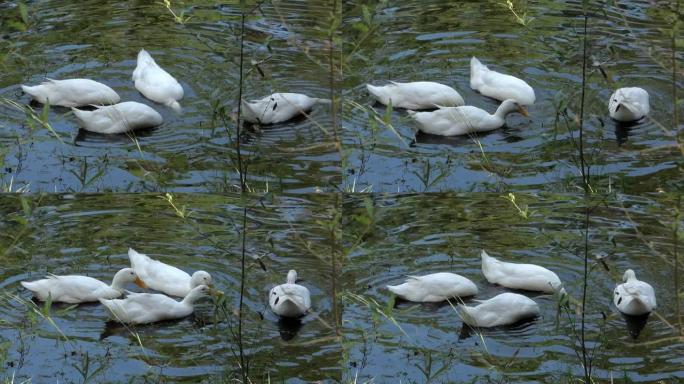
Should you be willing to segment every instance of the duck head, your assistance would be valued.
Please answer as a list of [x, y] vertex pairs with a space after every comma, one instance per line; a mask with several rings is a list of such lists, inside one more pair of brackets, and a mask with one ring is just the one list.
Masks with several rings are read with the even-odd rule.
[[623, 282], [627, 282], [631, 280], [637, 280], [636, 276], [634, 271], [630, 269], [627, 269], [623, 275]]
[[119, 290], [123, 290], [126, 284], [130, 283], [134, 283], [141, 288], [147, 288], [146, 284], [140, 279], [132, 268], [124, 268], [117, 272], [114, 277], [112, 283], [112, 288]]
[[526, 117], [530, 117], [525, 107], [516, 101], [512, 99], [504, 100], [498, 108], [495, 114], [503, 118], [510, 113], [517, 112], [521, 114]]
[[201, 271], [197, 271], [191, 276], [191, 280], [190, 284], [192, 288], [194, 288], [200, 286], [200, 285], [213, 286], [213, 281], [211, 276], [208, 272], [199, 270]]

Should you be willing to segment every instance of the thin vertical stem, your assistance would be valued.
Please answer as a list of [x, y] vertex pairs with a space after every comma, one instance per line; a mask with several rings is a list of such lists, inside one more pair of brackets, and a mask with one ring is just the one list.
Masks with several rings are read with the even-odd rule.
[[675, 309], [677, 320], [679, 327], [680, 334], [684, 335], [684, 328], [682, 322], [680, 303], [679, 297], [680, 293], [679, 273], [678, 250], [678, 242], [679, 222], [681, 218], [681, 195], [677, 197], [677, 204], [676, 213], [674, 218], [673, 231], [672, 235], [673, 239], [674, 272], [674, 281], [675, 303], [676, 307]]
[[[681, 142], [681, 138], [679, 126], [678, 106], [677, 83], [677, 63], [676, 54], [677, 50], [676, 41], [676, 21], [673, 25], [671, 40], [671, 54], [672, 76], [672, 90], [673, 112], [673, 131], [675, 132], [677, 144], [681, 147], [684, 143]], [[676, 13], [679, 9], [680, 1], [676, 0], [673, 13]]]
[[242, 102], [242, 98], [244, 81], [243, 77], [244, 59], [244, 40], [245, 18], [246, 17], [244, 7], [243, 7], [241, 11], [240, 47], [239, 62], [239, 81], [238, 98], [237, 121], [236, 120], [237, 128], [237, 133], [236, 148], [241, 191], [243, 194], [246, 190], [246, 176], [241, 154], [241, 145], [242, 123], [241, 118]]
[[580, 104], [579, 125], [579, 143], [580, 167], [585, 193], [589, 193], [589, 182], [585, 167], [584, 147], [583, 136], [584, 107], [585, 103], [586, 78], [587, 56], [587, 42], [588, 38], [587, 34], [588, 16], [585, 12], [584, 21], [584, 36], [583, 47], [582, 70], [582, 84]]
[[[676, 41], [677, 35], [676, 30], [677, 26], [675, 21], [673, 24], [671, 36], [671, 54], [672, 76], [672, 90], [673, 112], [673, 119], [672, 123], [676, 141], [681, 150], [683, 145], [679, 127], [677, 83], [677, 61], [676, 56], [677, 50]], [[681, 216], [681, 195], [677, 197], [677, 205], [676, 214], [674, 218], [675, 222], [673, 226], [673, 245], [674, 267], [674, 281], [676, 312], [677, 320], [679, 327], [680, 334], [684, 334], [684, 328], [682, 322], [679, 294], [679, 274], [678, 251], [678, 239], [679, 223]], [[673, 14], [679, 11], [680, 0], [674, 2]]]
[[585, 383], [591, 383], [591, 366], [588, 360], [586, 344], [586, 304], [588, 283], [589, 267], [589, 246], [588, 242], [590, 218], [590, 202], [589, 195], [590, 191], [588, 177], [585, 166], [583, 135], [584, 107], [585, 101], [586, 79], [587, 46], [588, 34], [588, 16], [585, 10], [584, 19], [584, 35], [583, 46], [582, 69], [582, 84], [580, 104], [579, 127], [579, 149], [581, 172], [585, 197], [584, 246], [583, 285], [581, 320], [581, 336], [582, 359]]
[[[243, 199], [242, 236], [241, 243], [241, 268], [240, 291], [238, 314], [238, 342], [240, 365], [240, 369], [242, 377], [242, 383], [248, 383], [248, 366], [246, 365], [243, 344], [243, 331], [242, 333], [245, 284], [246, 272], [245, 267], [246, 245], [247, 219], [247, 200]], [[243, 73], [244, 63], [244, 42], [245, 20], [246, 16], [243, 2], [241, 12], [240, 43], [239, 70], [238, 108], [237, 113], [237, 132], [236, 149], [238, 160], [238, 170], [240, 179], [241, 195], [244, 198], [246, 192], [246, 176], [241, 154], [241, 145], [242, 123], [241, 119], [242, 97], [244, 82]]]

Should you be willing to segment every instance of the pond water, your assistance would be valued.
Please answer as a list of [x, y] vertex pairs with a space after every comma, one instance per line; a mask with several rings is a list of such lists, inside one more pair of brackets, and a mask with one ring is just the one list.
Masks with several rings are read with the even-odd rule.
[[[348, 196], [345, 200], [344, 242], [348, 250], [342, 285], [345, 299], [343, 316], [346, 375], [359, 381], [423, 383], [428, 382], [505, 382], [526, 383], [571, 382], [572, 378], [583, 374], [576, 354], [580, 344], [573, 323], [580, 320], [574, 311], [563, 311], [557, 320], [557, 297], [520, 292], [534, 299], [540, 307], [541, 315], [535, 320], [512, 326], [473, 331], [463, 325], [456, 311], [448, 304], [394, 303], [384, 286], [402, 283], [405, 276], [450, 271], [471, 279], [479, 288], [477, 299], [486, 299], [508, 290], [487, 283], [481, 272], [480, 249], [506, 261], [538, 264], [556, 271], [571, 297], [581, 300], [583, 275], [583, 197], [565, 194], [517, 195], [516, 203], [528, 205], [532, 216], [524, 219], [509, 201], [496, 195], [431, 194], [369, 197]], [[622, 383], [625, 377], [637, 382], [673, 381], [684, 379], [684, 320], [677, 304], [675, 285], [673, 246], [670, 225], [675, 220], [671, 210], [678, 196], [665, 194], [643, 197], [620, 195], [607, 202], [598, 201], [590, 222], [589, 244], [592, 269], [587, 302], [587, 339], [594, 352], [593, 364], [596, 378], [602, 380], [613, 378]], [[632, 338], [623, 319], [612, 305], [613, 288], [627, 268], [633, 268], [639, 278], [652, 283], [657, 294], [659, 306], [636, 339]], [[609, 271], [597, 264], [594, 255], [604, 255]]]
[[[682, 138], [684, 51], [680, 37], [672, 54], [673, 5], [651, 0], [589, 3], [584, 136], [591, 194], [583, 195], [576, 141], [582, 79], [583, 1], [375, 1], [365, 2], [312, 0], [245, 2], [243, 99], [253, 99], [285, 90], [335, 101], [314, 107], [308, 116], [271, 126], [245, 126], [238, 144], [235, 119], [240, 92], [241, 2], [167, 1], [52, 1], [0, 2], [0, 382], [242, 382], [245, 362], [251, 382], [425, 383], [430, 382], [577, 382], [582, 379], [577, 302], [583, 295], [585, 211], [589, 210], [586, 331], [594, 375], [598, 381], [673, 382], [684, 380], [684, 324], [681, 196], [684, 185]], [[19, 283], [52, 274], [85, 274], [108, 282], [116, 271], [128, 265], [128, 247], [189, 271], [207, 269], [225, 296], [203, 302], [190, 318], [148, 326], [124, 327], [109, 321], [107, 311], [99, 305], [42, 307]], [[572, 300], [560, 308], [557, 296], [523, 293], [539, 303], [542, 315], [532, 321], [488, 330], [469, 330], [449, 303], [428, 306], [395, 301], [385, 288], [409, 275], [451, 270], [475, 281], [483, 300], [506, 290], [488, 284], [480, 273], [480, 249], [507, 261], [537, 263], [558, 272]], [[511, 113], [504, 127], [487, 134], [449, 138], [418, 134], [406, 111], [379, 106], [368, 96], [365, 85], [401, 81], [433, 80], [455, 87], [469, 104], [494, 112], [499, 103], [469, 89], [469, 60], [474, 55], [490, 68], [525, 79], [537, 92], [529, 118]], [[21, 91], [21, 85], [74, 77], [92, 78], [113, 87], [125, 101], [145, 102], [163, 115], [163, 125], [129, 135], [107, 136], [80, 131], [72, 111], [57, 106], [44, 110]], [[130, 81], [139, 49], [145, 48], [186, 90], [180, 114], [144, 98]], [[656, 288], [659, 308], [638, 333], [612, 306], [612, 289], [628, 267]], [[313, 310], [298, 322], [280, 322], [267, 305], [268, 288], [284, 281], [288, 269], [295, 269], [312, 294]], [[606, 103], [614, 88], [639, 85], [650, 93], [651, 116], [633, 124], [618, 124], [608, 117]], [[246, 166], [246, 185], [241, 186], [239, 160]]]
[[[321, 379], [339, 380], [341, 351], [338, 330], [339, 309], [333, 299], [338, 289], [332, 266], [334, 240], [324, 224], [329, 221], [337, 204], [335, 196], [317, 194], [259, 200], [246, 200], [231, 195], [174, 195], [173, 203], [192, 212], [186, 220], [177, 216], [169, 203], [155, 195], [51, 195], [20, 199], [12, 196], [0, 197], [0, 214], [7, 219], [0, 222], [2, 247], [0, 277], [0, 350], [3, 378], [15, 377], [17, 383], [29, 378], [34, 382], [83, 382], [84, 354], [89, 356], [90, 375], [99, 369], [95, 382], [129, 382], [135, 378], [141, 382], [231, 382], [233, 377], [239, 377], [236, 311], [239, 303], [241, 271], [239, 238], [242, 228], [242, 205], [248, 204], [248, 234], [244, 305], [243, 346], [253, 380], [261, 383], [269, 377], [274, 381], [304, 382]], [[18, 282], [40, 278], [47, 274], [85, 274], [108, 282], [116, 271], [129, 265], [127, 251], [129, 247], [188, 271], [203, 269], [211, 273], [217, 288], [225, 292], [225, 305], [215, 308], [211, 301], [200, 304], [195, 315], [182, 320], [127, 328], [108, 322], [108, 311], [98, 303], [70, 309], [68, 305], [53, 305], [51, 312], [55, 325], [36, 315], [17, 296], [25, 301], [31, 298]], [[290, 267], [296, 269], [304, 285], [312, 292], [313, 312], [297, 323], [280, 323], [267, 304], [268, 291], [273, 285], [283, 283]]]
[[[185, 4], [173, 2], [177, 14], [184, 9], [191, 18], [183, 24], [175, 23], [171, 13], [159, 2], [48, 1], [30, 4], [27, 31], [15, 31], [9, 21], [21, 20], [16, 6], [0, 5], [3, 21], [1, 42], [4, 52], [0, 57], [0, 97], [25, 104], [31, 99], [21, 91], [20, 84], [36, 84], [48, 78], [91, 78], [109, 85], [126, 101], [137, 101], [150, 105], [162, 114], [165, 122], [157, 128], [136, 133], [136, 141], [124, 135], [114, 137], [80, 132], [76, 119], [67, 108], [51, 107], [48, 120], [63, 143], [45, 128], [31, 129], [25, 122], [25, 113], [0, 102], [0, 137], [3, 183], [18, 188], [28, 185], [29, 191], [148, 191], [171, 190], [187, 192], [232, 191], [238, 184], [235, 125], [230, 116], [237, 107], [239, 83], [239, 43], [240, 7], [207, 1]], [[327, 2], [306, 1], [264, 6], [247, 19], [245, 29], [245, 99], [257, 99], [274, 92], [298, 92], [321, 98], [329, 98], [329, 70], [323, 66], [326, 51], [314, 48], [324, 45], [325, 34], [318, 26], [326, 27], [330, 9]], [[307, 118], [260, 129], [249, 129], [243, 136], [242, 155], [246, 160], [250, 189], [298, 192], [309, 192], [315, 189], [332, 190], [341, 183], [340, 160], [335, 144], [329, 107], [317, 106]], [[136, 64], [136, 55], [141, 48], [147, 49], [160, 65], [179, 80], [185, 91], [180, 114], [144, 98], [134, 87], [130, 77]], [[258, 69], [251, 62], [261, 63]]]
[[[523, 26], [518, 23], [503, 1], [405, 1], [400, 4], [350, 5], [345, 10], [345, 56], [348, 62], [343, 87], [344, 99], [357, 101], [359, 105], [345, 103], [343, 120], [346, 155], [343, 163], [346, 184], [360, 190], [398, 192], [523, 190], [574, 191], [573, 180], [577, 175], [576, 152], [563, 117], [557, 118], [557, 112], [567, 110], [570, 121], [579, 111], [582, 59], [582, 2], [514, 1], [516, 14], [535, 18]], [[600, 63], [607, 76], [603, 77], [598, 67], [590, 68], [587, 79], [585, 138], [596, 184], [618, 186], [629, 193], [650, 192], [660, 188], [670, 191], [682, 190], [681, 154], [674, 144], [675, 138], [663, 132], [655, 122], [671, 127], [673, 110], [670, 30], [662, 27], [671, 24], [666, 5], [645, 0], [622, 2], [616, 8], [611, 1], [590, 7], [588, 54], [591, 62]], [[417, 128], [404, 110], [396, 109], [389, 115], [392, 129], [374, 119], [386, 115], [385, 106], [374, 104], [364, 84], [430, 80], [453, 86], [464, 98], [467, 103], [494, 113], [499, 103], [477, 93], [469, 87], [469, 61], [474, 55], [492, 69], [523, 78], [535, 89], [536, 103], [529, 108], [530, 118], [509, 114], [505, 128], [476, 136], [442, 137], [415, 133]], [[608, 117], [607, 102], [613, 90], [625, 86], [641, 86], [650, 93], [651, 118], [630, 126], [617, 124]], [[684, 85], [680, 64], [677, 84], [680, 91]], [[684, 57], [680, 48], [676, 59], [681, 63]], [[684, 105], [679, 105], [680, 117], [684, 112]]]

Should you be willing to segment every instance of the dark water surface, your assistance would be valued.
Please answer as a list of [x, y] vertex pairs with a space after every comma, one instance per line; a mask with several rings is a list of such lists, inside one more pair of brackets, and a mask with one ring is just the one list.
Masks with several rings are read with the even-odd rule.
[[[582, 2], [514, 1], [516, 13], [535, 18], [522, 27], [502, 1], [407, 1], [369, 7], [367, 13], [373, 15], [371, 23], [366, 22], [362, 5], [349, 5], [345, 10], [345, 56], [348, 60], [343, 89], [345, 100], [357, 101], [361, 107], [345, 103], [344, 123], [346, 153], [344, 170], [347, 189], [394, 192], [525, 190], [575, 191], [573, 179], [577, 176], [576, 149], [572, 144], [563, 117], [557, 122], [557, 112], [567, 109], [571, 120], [579, 111], [582, 59]], [[664, 3], [648, 1], [626, 1], [616, 8], [612, 1], [591, 4], [592, 16], [589, 23], [589, 63], [600, 63], [609, 78], [604, 78], [597, 67], [590, 67], [587, 79], [586, 141], [596, 185], [615, 186], [630, 193], [651, 192], [659, 188], [670, 191], [681, 190], [684, 185], [681, 154], [674, 144], [674, 137], [663, 132], [655, 122], [671, 127], [673, 110], [671, 53], [670, 22]], [[468, 104], [494, 112], [500, 103], [477, 93], [469, 87], [469, 61], [474, 55], [492, 69], [523, 78], [535, 89], [536, 103], [529, 108], [530, 118], [509, 114], [505, 128], [476, 136], [442, 137], [416, 133], [417, 127], [403, 109], [395, 109], [390, 116], [394, 131], [373, 119], [374, 114], [384, 115], [387, 109], [368, 96], [365, 84], [384, 84], [390, 81], [436, 81], [455, 87]], [[608, 117], [607, 101], [614, 89], [625, 86], [642, 86], [650, 95], [652, 121], [647, 119], [631, 126], [617, 124]], [[680, 70], [684, 56], [680, 50], [677, 55]], [[677, 84], [682, 89], [682, 76], [679, 70]], [[679, 105], [680, 117], [684, 112], [684, 106]]]
[[[681, 196], [684, 189], [684, 157], [677, 145], [673, 115], [684, 116], [684, 104], [673, 102], [673, 84], [681, 95], [684, 51], [678, 47], [673, 81], [671, 41], [673, 14], [665, 2], [649, 0], [589, 3], [588, 60], [584, 138], [591, 194], [583, 195], [576, 141], [582, 77], [583, 1], [512, 1], [465, 1], [342, 2], [315, 0], [248, 2], [251, 13], [245, 18], [244, 99], [285, 91], [341, 101], [314, 107], [309, 116], [272, 126], [247, 126], [241, 137], [241, 158], [247, 166], [245, 193], [241, 194], [235, 115], [239, 91], [241, 4], [200, 1], [170, 2], [179, 23], [161, 1], [28, 1], [24, 13], [20, 1], [0, 4], [0, 382], [104, 382], [241, 383], [240, 344], [252, 382], [433, 383], [568, 383], [582, 380], [577, 303], [584, 289], [584, 228], [588, 222], [587, 339], [596, 382], [681, 382], [684, 378], [684, 323]], [[128, 265], [128, 247], [189, 271], [208, 270], [225, 297], [203, 302], [193, 316], [178, 321], [128, 328], [110, 322], [103, 306], [34, 305], [20, 282], [54, 274], [84, 274], [109, 282], [116, 271]], [[572, 298], [569, 309], [559, 311], [557, 296], [524, 293], [540, 304], [541, 317], [524, 323], [482, 331], [465, 328], [451, 304], [424, 305], [393, 301], [384, 286], [401, 282], [405, 275], [449, 271], [471, 278], [481, 290], [476, 299], [486, 299], [506, 290], [486, 283], [480, 269], [480, 249], [505, 260], [540, 264], [557, 272]], [[419, 134], [405, 111], [373, 104], [364, 84], [432, 79], [455, 87], [469, 104], [494, 112], [499, 103], [469, 89], [469, 60], [474, 55], [490, 68], [525, 79], [537, 92], [529, 119], [512, 113], [505, 127], [483, 135], [448, 138]], [[164, 125], [130, 135], [104, 136], [80, 131], [71, 110], [52, 106], [46, 116], [54, 133], [26, 114], [43, 112], [23, 94], [19, 85], [76, 77], [92, 78], [113, 87], [123, 99], [149, 104], [164, 116]], [[138, 50], [144, 48], [185, 87], [181, 114], [143, 98], [130, 80]], [[639, 333], [630, 328], [612, 305], [612, 289], [628, 267], [655, 287], [659, 306]], [[284, 281], [288, 269], [295, 269], [312, 294], [313, 310], [298, 323], [281, 323], [268, 306], [268, 289]], [[651, 98], [651, 117], [627, 126], [608, 118], [607, 101], [614, 88], [626, 86], [645, 87]], [[237, 319], [242, 281], [244, 285], [243, 328], [240, 340]], [[246, 226], [244, 270], [241, 264], [243, 231]], [[173, 208], [163, 193], [172, 192]]]
[[[582, 233], [584, 219], [582, 195], [517, 195], [516, 203], [529, 205], [532, 216], [524, 219], [508, 200], [493, 194], [434, 194], [428, 195], [377, 196], [370, 202], [354, 195], [345, 199], [345, 243], [350, 249], [343, 279], [344, 301], [343, 321], [346, 353], [349, 357], [347, 375], [365, 382], [373, 377], [376, 382], [469, 382], [513, 382], [535, 383], [568, 382], [583, 373], [576, 354], [580, 344], [571, 324], [580, 320], [572, 311], [557, 318], [557, 297], [519, 291], [533, 299], [540, 305], [541, 317], [521, 324], [474, 332], [465, 327], [454, 309], [447, 303], [430, 304], [398, 303], [390, 311], [391, 295], [384, 286], [402, 283], [405, 276], [450, 271], [471, 279], [479, 288], [477, 299], [487, 299], [508, 290], [487, 283], [481, 272], [480, 249], [506, 261], [539, 264], [557, 272], [571, 297], [581, 299], [583, 278]], [[650, 382], [661, 379], [671, 382], [684, 379], [684, 319], [677, 306], [672, 236], [669, 228], [674, 218], [670, 210], [675, 196], [670, 194], [645, 197], [620, 196], [598, 207], [591, 218], [589, 238], [591, 265], [587, 306], [587, 339], [595, 354], [593, 361], [596, 378]], [[613, 288], [627, 268], [633, 268], [639, 278], [654, 285], [659, 307], [636, 340], [631, 337], [624, 321], [612, 304]], [[606, 255], [607, 271], [593, 259], [595, 255]], [[378, 310], [388, 314], [397, 324], [379, 314]], [[366, 305], [373, 300], [380, 305]], [[368, 205], [375, 207], [369, 215]], [[373, 230], [367, 231], [369, 220]], [[470, 299], [468, 305], [478, 304]]]
[[[247, 278], [245, 284], [243, 343], [253, 378], [260, 382], [270, 376], [273, 381], [289, 380], [295, 382], [323, 379], [339, 380], [341, 352], [336, 320], [340, 311], [332, 301], [338, 289], [332, 270], [332, 249], [334, 242], [324, 224], [329, 221], [336, 204], [336, 196], [319, 194], [266, 200], [241, 200], [239, 196], [199, 195], [175, 195], [174, 202], [179, 208], [184, 205], [192, 213], [187, 220], [180, 219], [167, 202], [155, 195], [52, 195], [23, 200], [29, 212], [23, 209], [20, 197], [6, 196], [0, 198], [0, 213], [8, 219], [0, 224], [2, 232], [0, 323], [0, 351], [5, 358], [3, 370], [19, 381], [30, 377], [35, 382], [80, 382], [83, 354], [88, 353], [91, 372], [102, 366], [100, 378], [110, 382], [124, 382], [143, 377], [155, 382], [226, 382], [238, 372], [237, 322], [235, 312], [239, 302], [240, 278], [240, 233], [242, 226], [242, 205], [246, 203], [253, 207], [248, 210]], [[127, 253], [128, 246], [190, 272], [201, 269], [210, 272], [217, 287], [226, 293], [226, 314], [209, 301], [201, 305], [193, 316], [177, 321], [127, 328], [108, 322], [107, 310], [99, 304], [83, 305], [61, 313], [68, 305], [54, 305], [51, 311], [56, 327], [31, 312], [13, 296], [29, 300], [30, 294], [18, 284], [22, 280], [34, 280], [48, 274], [84, 274], [109, 282], [116, 271], [129, 265]], [[280, 323], [267, 304], [268, 291], [273, 285], [284, 283], [288, 269], [296, 269], [304, 285], [312, 292], [313, 312], [294, 324]], [[60, 329], [69, 340], [60, 339]]]
[[[238, 184], [235, 126], [229, 116], [237, 107], [239, 83], [239, 43], [240, 5], [218, 5], [214, 2], [172, 3], [176, 14], [185, 9], [191, 18], [183, 24], [175, 23], [171, 14], [160, 2], [146, 1], [119, 2], [77, 1], [48, 1], [30, 5], [28, 29], [23, 33], [6, 27], [3, 44], [9, 53], [0, 57], [0, 97], [26, 104], [31, 99], [21, 91], [20, 84], [38, 84], [46, 78], [91, 78], [109, 85], [126, 101], [137, 101], [150, 105], [163, 115], [164, 124], [156, 128], [136, 133], [137, 143], [125, 134], [115, 137], [79, 132], [77, 121], [69, 109], [58, 107], [50, 108], [49, 122], [64, 143], [60, 143], [46, 128], [30, 129], [25, 122], [25, 114], [7, 105], [0, 105], [0, 144], [5, 148], [0, 154], [4, 160], [2, 180], [7, 186], [12, 179], [15, 189], [27, 185], [30, 191], [147, 191], [170, 190], [187, 192], [230, 191]], [[321, 65], [325, 57], [324, 42], [330, 9], [328, 2], [289, 2], [265, 6], [247, 19], [245, 29], [245, 99], [259, 98], [274, 92], [297, 92], [320, 98], [330, 98], [329, 69]], [[330, 190], [341, 183], [339, 154], [334, 145], [329, 106], [314, 107], [310, 117], [246, 132], [243, 137], [242, 156], [247, 159], [250, 189], [258, 191], [310, 192], [315, 189]], [[158, 64], [179, 80], [185, 91], [180, 114], [144, 98], [134, 87], [130, 77], [136, 64], [136, 55], [141, 48], [148, 50]], [[15, 6], [2, 6], [8, 20], [19, 14]], [[220, 119], [222, 108], [228, 119]], [[251, 63], [261, 62], [258, 71]]]

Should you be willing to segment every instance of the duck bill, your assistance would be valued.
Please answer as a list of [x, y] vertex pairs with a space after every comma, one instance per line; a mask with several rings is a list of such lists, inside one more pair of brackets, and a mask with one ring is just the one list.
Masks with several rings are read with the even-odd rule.
[[137, 276], [134, 282], [138, 287], [145, 289], [147, 288], [147, 286], [143, 280], [142, 280], [138, 277]]
[[224, 292], [220, 290], [213, 288], [213, 285], [208, 287], [210, 287], [210, 295], [217, 297], [220, 297], [224, 295]]
[[527, 110], [524, 106], [519, 106], [517, 110], [518, 110], [519, 113], [526, 117], [529, 117], [529, 114]]

